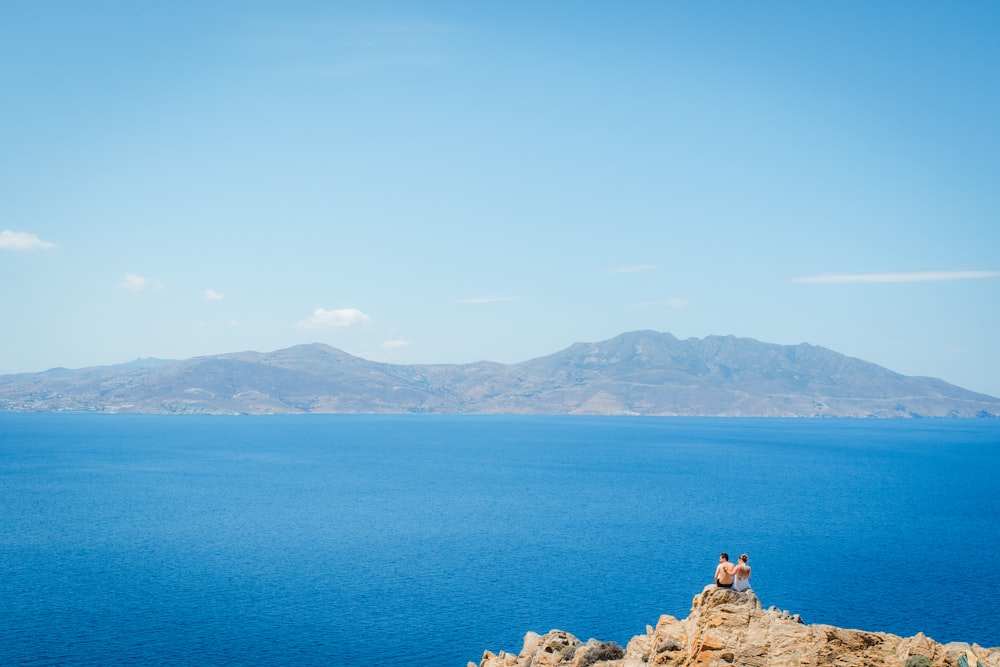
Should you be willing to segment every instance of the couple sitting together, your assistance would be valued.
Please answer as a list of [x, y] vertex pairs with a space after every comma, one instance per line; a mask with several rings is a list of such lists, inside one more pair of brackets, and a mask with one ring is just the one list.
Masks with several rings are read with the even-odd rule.
[[738, 564], [729, 563], [729, 557], [727, 553], [721, 553], [719, 559], [719, 564], [716, 569], [715, 574], [715, 582], [717, 587], [722, 588], [731, 588], [738, 591], [744, 591], [750, 589], [749, 579], [751, 574], [751, 569], [748, 564], [748, 557], [745, 553], [739, 557]]

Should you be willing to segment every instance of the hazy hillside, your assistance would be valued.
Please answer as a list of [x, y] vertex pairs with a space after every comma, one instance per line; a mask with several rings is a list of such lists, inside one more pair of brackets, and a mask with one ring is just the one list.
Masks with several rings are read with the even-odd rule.
[[929, 416], [1000, 416], [1000, 399], [971, 392], [936, 379], [904, 376], [876, 365], [812, 345], [783, 346], [730, 336], [680, 340], [667, 333], [640, 330], [597, 343], [578, 343], [551, 355], [515, 364], [399, 365], [370, 362], [323, 344], [302, 345], [269, 353], [245, 352], [174, 361], [142, 360], [123, 365], [0, 376], [0, 409], [32, 411], [76, 410], [105, 412], [247, 414], [282, 413], [481, 413], [748, 416], [851, 416], [898, 417]]

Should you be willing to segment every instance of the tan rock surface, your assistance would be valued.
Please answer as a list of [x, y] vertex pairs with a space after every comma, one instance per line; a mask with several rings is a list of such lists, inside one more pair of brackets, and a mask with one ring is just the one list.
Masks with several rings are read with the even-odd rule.
[[661, 617], [655, 627], [647, 626], [645, 634], [634, 636], [622, 654], [613, 647], [593, 639], [583, 642], [567, 632], [554, 630], [543, 636], [529, 631], [520, 654], [484, 652], [480, 667], [635, 667], [659, 666], [676, 667], [958, 667], [1000, 667], [1000, 647], [991, 649], [962, 643], [939, 644], [921, 633], [907, 638], [885, 633], [846, 629], [820, 624], [806, 625], [795, 615], [773, 608], [765, 610], [753, 591], [738, 592], [709, 585], [694, 598], [689, 616], [683, 620], [667, 615]]

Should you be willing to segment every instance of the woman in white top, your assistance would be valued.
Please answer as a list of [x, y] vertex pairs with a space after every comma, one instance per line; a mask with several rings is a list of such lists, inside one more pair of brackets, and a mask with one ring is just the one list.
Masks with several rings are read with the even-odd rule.
[[744, 591], [750, 589], [749, 579], [751, 574], [751, 569], [748, 563], [748, 555], [742, 554], [739, 558], [737, 563], [733, 585], [733, 589], [739, 591]]

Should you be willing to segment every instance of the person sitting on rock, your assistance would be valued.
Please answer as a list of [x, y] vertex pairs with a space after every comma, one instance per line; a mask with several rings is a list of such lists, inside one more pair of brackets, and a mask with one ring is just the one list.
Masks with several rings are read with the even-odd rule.
[[735, 579], [733, 583], [733, 589], [739, 591], [744, 591], [750, 589], [749, 579], [751, 574], [751, 569], [748, 563], [748, 556], [744, 553], [739, 558], [735, 568]]
[[720, 554], [719, 563], [715, 571], [715, 583], [718, 588], [732, 588], [736, 570], [736, 566], [729, 562], [729, 558], [727, 553], [724, 552]]

